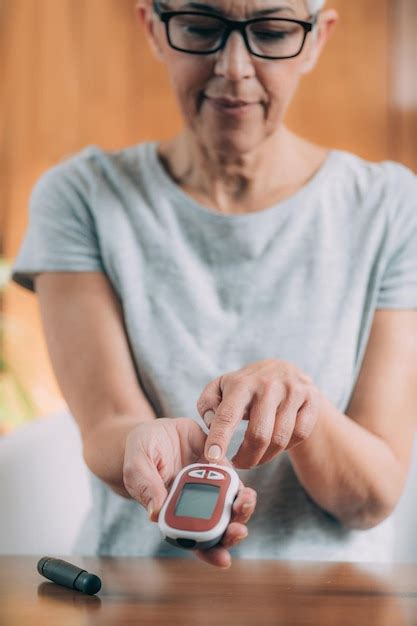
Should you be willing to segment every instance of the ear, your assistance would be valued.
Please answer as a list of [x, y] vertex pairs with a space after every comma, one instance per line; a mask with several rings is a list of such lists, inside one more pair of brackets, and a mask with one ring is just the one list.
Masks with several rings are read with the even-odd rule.
[[308, 50], [299, 73], [304, 74], [309, 73], [316, 65], [323, 49], [326, 43], [333, 31], [338, 21], [339, 17], [337, 11], [333, 9], [329, 9], [320, 12], [319, 18], [314, 30], [307, 36], [311, 38], [309, 43]]
[[136, 17], [141, 26], [144, 28], [145, 34], [154, 56], [158, 61], [163, 62], [163, 54], [156, 30], [155, 15], [150, 0], [138, 0], [135, 6], [135, 11]]

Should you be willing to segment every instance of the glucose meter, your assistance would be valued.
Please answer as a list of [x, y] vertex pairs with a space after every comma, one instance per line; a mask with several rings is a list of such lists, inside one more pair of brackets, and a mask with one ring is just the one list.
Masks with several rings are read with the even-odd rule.
[[161, 509], [158, 518], [158, 525], [165, 540], [173, 545], [188, 549], [208, 549], [220, 542], [231, 518], [232, 505], [237, 495], [240, 483], [239, 476], [233, 468], [210, 463], [206, 464], [195, 463], [187, 466], [179, 472]]

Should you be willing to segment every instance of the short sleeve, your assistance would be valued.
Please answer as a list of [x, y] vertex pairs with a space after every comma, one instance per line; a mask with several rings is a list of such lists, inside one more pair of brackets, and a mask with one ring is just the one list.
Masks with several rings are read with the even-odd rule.
[[376, 308], [401, 309], [417, 309], [417, 176], [413, 171], [398, 163], [388, 162], [391, 166], [389, 174], [389, 203], [390, 213], [388, 225], [388, 234], [384, 268], [379, 289]]
[[11, 279], [28, 290], [35, 291], [33, 278], [35, 274], [50, 271], [104, 271], [100, 253], [99, 244], [91, 208], [93, 193], [93, 185], [88, 176], [88, 165], [85, 156], [76, 155], [53, 167], [41, 176], [33, 187], [29, 201], [29, 217], [27, 229], [17, 255], [12, 266]]

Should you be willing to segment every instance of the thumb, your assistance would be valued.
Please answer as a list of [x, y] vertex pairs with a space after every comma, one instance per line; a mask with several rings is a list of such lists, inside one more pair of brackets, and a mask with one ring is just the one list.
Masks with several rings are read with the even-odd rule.
[[155, 465], [144, 455], [141, 459], [140, 467], [136, 466], [134, 473], [131, 477], [127, 473], [127, 482], [129, 486], [129, 491], [134, 498], [147, 509], [150, 521], [156, 522], [158, 518], [159, 512], [167, 496], [167, 491], [163, 481]]

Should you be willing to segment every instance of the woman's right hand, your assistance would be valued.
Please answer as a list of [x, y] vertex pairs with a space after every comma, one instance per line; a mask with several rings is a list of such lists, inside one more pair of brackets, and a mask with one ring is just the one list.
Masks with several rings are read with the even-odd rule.
[[[199, 425], [190, 418], [180, 417], [176, 418], [159, 418], [155, 420], [142, 422], [129, 432], [126, 442], [123, 471], [123, 477], [125, 488], [131, 496], [148, 510], [150, 521], [157, 522], [159, 513], [174, 479], [182, 468], [193, 463], [207, 463], [204, 454], [206, 435]], [[231, 557], [227, 549], [238, 543], [247, 536], [246, 524], [253, 513], [256, 503], [256, 492], [240, 482], [240, 488], [233, 504], [231, 521], [221, 542], [216, 546], [208, 550], [193, 550], [197, 557], [204, 561], [223, 568], [230, 567]], [[219, 462], [231, 466], [229, 459], [225, 458]]]

